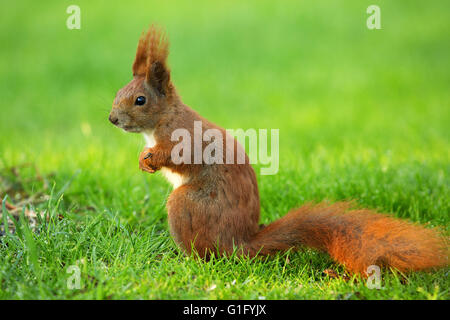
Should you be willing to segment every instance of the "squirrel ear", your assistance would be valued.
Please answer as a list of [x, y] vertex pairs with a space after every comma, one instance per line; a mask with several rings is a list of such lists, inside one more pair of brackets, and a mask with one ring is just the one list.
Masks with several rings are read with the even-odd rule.
[[149, 29], [148, 46], [149, 47], [146, 66], [146, 81], [149, 86], [154, 89], [158, 96], [165, 96], [169, 93], [170, 87], [170, 72], [166, 63], [169, 52], [169, 44], [167, 39], [161, 30], [153, 26]]
[[170, 79], [170, 72], [166, 62], [169, 52], [169, 44], [163, 32], [158, 28], [152, 25], [146, 33], [143, 33], [139, 41], [135, 60], [133, 64], [133, 76], [145, 76], [146, 83], [160, 96], [167, 96], [171, 88]]
[[170, 88], [170, 72], [165, 65], [166, 64], [159, 61], [155, 61], [149, 67], [146, 76], [146, 81], [156, 92], [160, 96], [166, 96]]

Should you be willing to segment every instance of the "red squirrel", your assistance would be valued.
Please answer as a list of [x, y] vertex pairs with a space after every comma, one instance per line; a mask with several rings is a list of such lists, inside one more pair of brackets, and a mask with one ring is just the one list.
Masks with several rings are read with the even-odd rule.
[[[423, 270], [447, 265], [449, 250], [446, 237], [435, 229], [430, 229], [366, 209], [355, 209], [350, 202], [309, 204], [291, 211], [285, 216], [267, 226], [259, 226], [260, 202], [256, 176], [243, 147], [223, 129], [204, 118], [182, 102], [171, 80], [167, 60], [169, 52], [167, 37], [157, 28], [152, 26], [148, 31], [143, 33], [139, 41], [135, 60], [132, 66], [133, 80], [117, 92], [109, 118], [114, 125], [129, 132], [143, 133], [148, 145], [139, 156], [139, 168], [149, 174], [160, 170], [175, 187], [167, 201], [168, 220], [171, 233], [177, 244], [189, 255], [193, 249], [206, 260], [214, 252], [227, 255], [233, 252], [247, 256], [269, 255], [301, 247], [309, 247], [328, 252], [333, 259], [344, 265], [349, 272], [364, 275], [369, 266], [392, 267], [401, 271]], [[194, 163], [187, 161], [178, 164], [172, 159], [171, 151], [178, 142], [171, 139], [173, 130], [183, 128], [194, 137], [194, 121], [201, 124], [203, 130], [216, 129], [232, 142], [223, 145], [224, 150], [234, 152], [234, 161], [238, 152], [244, 152], [245, 161], [241, 163]], [[202, 142], [201, 148], [205, 148], [206, 143]]]

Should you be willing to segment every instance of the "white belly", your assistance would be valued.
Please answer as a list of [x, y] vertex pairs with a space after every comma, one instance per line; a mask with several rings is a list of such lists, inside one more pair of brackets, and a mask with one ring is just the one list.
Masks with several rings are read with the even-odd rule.
[[175, 189], [184, 184], [185, 183], [185, 179], [184, 178], [181, 174], [173, 172], [169, 168], [163, 167], [162, 166], [161, 171], [168, 181], [172, 184], [174, 189]]
[[[183, 176], [170, 170], [170, 169], [166, 167], [161, 167], [161, 171], [168, 181], [173, 185], [174, 189], [175, 189], [184, 184], [185, 180]], [[149, 148], [153, 147], [156, 145], [156, 141], [154, 137], [154, 132], [152, 131], [147, 131], [143, 133], [146, 143], [146, 147]]]
[[144, 131], [143, 134], [144, 138], [146, 142], [146, 147], [149, 148], [154, 147], [156, 145], [156, 141], [154, 137], [154, 131]]

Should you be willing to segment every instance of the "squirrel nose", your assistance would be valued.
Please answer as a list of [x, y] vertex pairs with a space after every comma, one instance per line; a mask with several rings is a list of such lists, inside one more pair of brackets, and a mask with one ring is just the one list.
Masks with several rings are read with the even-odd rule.
[[109, 116], [109, 120], [112, 124], [116, 125], [119, 121], [120, 120], [116, 117], [112, 117], [111, 115]]

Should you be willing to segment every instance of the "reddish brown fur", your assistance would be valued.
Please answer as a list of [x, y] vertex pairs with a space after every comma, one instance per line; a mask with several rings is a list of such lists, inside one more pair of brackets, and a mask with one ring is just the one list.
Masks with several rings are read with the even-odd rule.
[[167, 70], [166, 61], [169, 53], [168, 46], [168, 42], [161, 30], [157, 28], [153, 26], [145, 33], [143, 33], [137, 47], [136, 57], [132, 68], [133, 76], [146, 76], [150, 69], [152, 64], [156, 62], [161, 62]]
[[[290, 212], [284, 217], [266, 227], [259, 228], [260, 205], [258, 189], [255, 174], [246, 155], [244, 164], [174, 164], [171, 160], [171, 150], [179, 141], [171, 141], [171, 133], [177, 128], [185, 128], [194, 136], [194, 121], [202, 121], [203, 132], [207, 129], [218, 129], [225, 137], [226, 131], [200, 116], [182, 102], [170, 80], [170, 72], [167, 66], [168, 43], [157, 29], [153, 27], [140, 39], [133, 68], [134, 79], [117, 93], [110, 116], [112, 122], [126, 131], [152, 133], [156, 144], [140, 154], [139, 165], [142, 170], [152, 173], [164, 168], [180, 175], [184, 182], [171, 193], [167, 202], [170, 230], [176, 242], [189, 254], [192, 248], [205, 257], [217, 249], [221, 253], [231, 253], [236, 246], [240, 254], [267, 255], [301, 246], [313, 247], [327, 252], [336, 260], [343, 264], [352, 272], [364, 273], [371, 264], [390, 266], [403, 271], [427, 269], [447, 265], [448, 261], [448, 247], [444, 238], [436, 231], [367, 210], [350, 210], [350, 204], [342, 202], [333, 204], [306, 205]], [[234, 150], [236, 159], [238, 150], [243, 150], [236, 140], [231, 137], [232, 144], [224, 144], [224, 150]], [[144, 106], [133, 105], [136, 97], [144, 95], [148, 99]]]
[[271, 224], [256, 235], [251, 243], [251, 250], [256, 251], [263, 247], [260, 251], [264, 254], [268, 254], [298, 246], [307, 246], [328, 252], [335, 260], [345, 265], [348, 270], [357, 273], [364, 273], [369, 265], [390, 266], [402, 271], [415, 270], [422, 270], [447, 264], [448, 251], [445, 239], [435, 230], [426, 228], [365, 209], [351, 209], [351, 202], [339, 202], [329, 205], [324, 203], [316, 205], [309, 204], [290, 212], [284, 217]]

